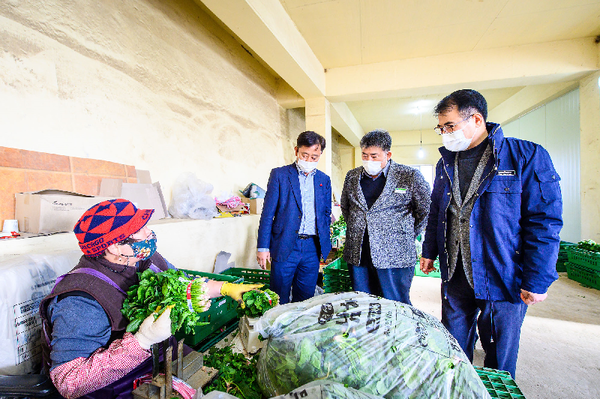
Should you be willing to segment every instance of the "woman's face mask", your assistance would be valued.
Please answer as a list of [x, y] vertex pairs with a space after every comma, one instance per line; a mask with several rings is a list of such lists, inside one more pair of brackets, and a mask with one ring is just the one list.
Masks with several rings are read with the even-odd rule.
[[133, 256], [139, 260], [145, 260], [149, 258], [156, 252], [157, 246], [157, 239], [155, 233], [152, 231], [150, 235], [146, 239], [142, 241], [138, 241], [128, 244], [133, 251]]

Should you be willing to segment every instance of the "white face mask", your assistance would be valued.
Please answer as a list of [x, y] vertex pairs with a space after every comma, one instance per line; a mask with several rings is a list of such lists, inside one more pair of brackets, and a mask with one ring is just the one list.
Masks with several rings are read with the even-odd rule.
[[442, 139], [444, 147], [450, 151], [454, 152], [458, 152], [466, 150], [469, 146], [473, 138], [467, 139], [464, 135], [463, 129], [453, 131], [452, 133], [447, 133], [442, 135]]
[[317, 166], [318, 162], [310, 162], [299, 159], [297, 159], [297, 163], [301, 171], [305, 173], [309, 173], [314, 170]]
[[362, 162], [364, 168], [369, 175], [374, 176], [378, 175], [382, 170], [381, 161], [371, 161], [363, 160]]

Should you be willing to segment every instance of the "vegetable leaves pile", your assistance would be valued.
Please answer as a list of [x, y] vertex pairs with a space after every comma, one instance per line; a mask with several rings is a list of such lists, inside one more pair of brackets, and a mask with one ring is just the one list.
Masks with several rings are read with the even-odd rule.
[[263, 396], [257, 382], [256, 361], [256, 357], [248, 360], [242, 353], [233, 353], [229, 345], [219, 349], [212, 347], [209, 351], [208, 356], [204, 357], [204, 365], [215, 368], [220, 371], [219, 377], [208, 386], [203, 388], [203, 394], [216, 390], [229, 393], [231, 395], [244, 399], [262, 399]]
[[577, 247], [586, 250], [596, 252], [600, 252], [600, 244], [598, 244], [594, 241], [590, 239], [586, 240], [583, 240], [579, 242], [578, 241]]
[[238, 314], [241, 316], [256, 317], [260, 317], [268, 310], [278, 305], [279, 301], [279, 297], [276, 293], [269, 289], [265, 289], [264, 291], [254, 290], [246, 292], [241, 296], [245, 306], [244, 308], [238, 306]]
[[[127, 293], [128, 295], [123, 304], [121, 311], [129, 321], [126, 332], [136, 332], [145, 318], [156, 311], [157, 318], [168, 306], [172, 306], [170, 318], [172, 323], [171, 328], [173, 333], [184, 327], [187, 334], [193, 332], [194, 328], [209, 323], [198, 323], [199, 317], [198, 313], [207, 310], [210, 305], [210, 300], [206, 291], [206, 284], [200, 279], [193, 280], [182, 271], [170, 269], [164, 272], [156, 273], [149, 269], [139, 274], [140, 283], [131, 286]], [[187, 290], [190, 285], [190, 301], [193, 311], [188, 305]]]

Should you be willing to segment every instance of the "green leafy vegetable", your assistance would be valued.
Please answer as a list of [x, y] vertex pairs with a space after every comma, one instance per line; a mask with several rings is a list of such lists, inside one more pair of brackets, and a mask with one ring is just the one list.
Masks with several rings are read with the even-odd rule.
[[243, 399], [262, 399], [263, 396], [257, 382], [256, 366], [257, 358], [247, 359], [242, 353], [233, 353], [229, 345], [219, 349], [212, 347], [209, 351], [208, 355], [203, 359], [206, 366], [217, 368], [220, 372], [218, 378], [209, 385], [203, 388], [203, 393], [205, 394], [214, 390], [218, 390]]
[[578, 248], [590, 251], [596, 252], [600, 252], [600, 244], [598, 244], [594, 241], [590, 239], [586, 240], [584, 240], [580, 241], [577, 245]]
[[[204, 325], [209, 323], [198, 323], [199, 317], [198, 312], [206, 311], [210, 305], [210, 299], [206, 290], [206, 284], [200, 279], [193, 279], [189, 277], [182, 271], [170, 269], [164, 272], [156, 273], [149, 269], [138, 275], [140, 280], [139, 284], [133, 285], [129, 289], [121, 311], [129, 321], [126, 332], [136, 332], [145, 318], [156, 311], [156, 318], [168, 307], [172, 306], [171, 310], [172, 332], [174, 333], [184, 327], [187, 334], [191, 333], [196, 326]], [[188, 286], [189, 288], [189, 303], [188, 300]]]
[[264, 291], [254, 290], [249, 291], [243, 294], [242, 297], [245, 307], [238, 307], [238, 314], [241, 316], [256, 317], [260, 317], [268, 310], [278, 305], [279, 301], [279, 297], [276, 293], [269, 289], [265, 289]]

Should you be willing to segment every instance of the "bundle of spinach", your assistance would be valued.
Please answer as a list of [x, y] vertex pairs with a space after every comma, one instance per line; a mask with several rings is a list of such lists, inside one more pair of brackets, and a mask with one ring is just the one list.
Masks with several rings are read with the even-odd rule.
[[242, 295], [242, 299], [246, 307], [238, 307], [238, 312], [239, 316], [258, 317], [262, 316], [266, 311], [278, 305], [279, 301], [279, 295], [269, 289], [265, 289], [264, 291], [256, 290], [247, 291]]
[[156, 318], [168, 307], [172, 306], [170, 315], [172, 334], [184, 327], [187, 334], [191, 333], [196, 326], [204, 325], [209, 323], [198, 323], [199, 317], [198, 313], [205, 311], [210, 307], [210, 299], [208, 295], [206, 285], [202, 279], [193, 279], [187, 276], [184, 272], [170, 269], [157, 274], [149, 269], [139, 274], [140, 284], [132, 285], [129, 289], [121, 311], [130, 321], [125, 331], [135, 333], [145, 318], [156, 311]]
[[209, 351], [208, 355], [204, 357], [204, 365], [218, 369], [220, 373], [216, 380], [212, 382], [209, 386], [203, 388], [203, 394], [216, 390], [229, 393], [231, 395], [244, 399], [262, 399], [263, 396], [257, 382], [256, 367], [257, 358], [247, 359], [242, 353], [233, 353], [229, 345], [219, 349], [212, 347]]

